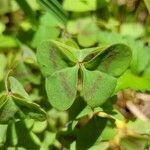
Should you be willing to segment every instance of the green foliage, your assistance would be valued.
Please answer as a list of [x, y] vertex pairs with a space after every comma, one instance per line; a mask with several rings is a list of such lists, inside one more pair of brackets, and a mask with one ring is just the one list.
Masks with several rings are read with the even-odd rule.
[[111, 1], [109, 0], [0, 0], [0, 150], [58, 150], [62, 149], [77, 150], [114, 150], [118, 149], [123, 150], [150, 150], [150, 124], [149, 117], [150, 69], [150, 9], [149, 0], [140, 1], [122, 0]]
[[[111, 75], [117, 76], [124, 72], [128, 66], [130, 62], [131, 58], [131, 51], [127, 46], [123, 45], [114, 45], [108, 48], [104, 49], [101, 48], [85, 49], [81, 50], [73, 48], [61, 43], [53, 41], [46, 42], [42, 43], [40, 47], [38, 48], [37, 57], [43, 73], [46, 78], [46, 89], [48, 96], [49, 100], [54, 107], [61, 110], [65, 110], [71, 106], [75, 100], [78, 86], [78, 80], [84, 81], [81, 84], [81, 94], [84, 98], [88, 105], [92, 107], [97, 107], [104, 103], [111, 95], [115, 89], [116, 83], [116, 79], [111, 76], [101, 72], [100, 71], [106, 72]], [[92, 64], [92, 68], [94, 66], [93, 63], [97, 65], [96, 66], [97, 70], [95, 71], [88, 71], [86, 68], [86, 64]], [[70, 67], [65, 60], [65, 55], [68, 60], [72, 61], [73, 67]], [[104, 57], [97, 61], [93, 62], [97, 57]], [[96, 56], [91, 57], [90, 55], [91, 53]], [[125, 67], [120, 67], [119, 65], [123, 66]], [[88, 57], [88, 59], [85, 58]], [[96, 49], [96, 53], [95, 50]]]

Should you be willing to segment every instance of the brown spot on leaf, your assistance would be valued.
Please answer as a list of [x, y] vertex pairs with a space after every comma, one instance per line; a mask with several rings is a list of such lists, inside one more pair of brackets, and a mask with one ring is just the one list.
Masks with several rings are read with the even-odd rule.
[[104, 65], [104, 70], [107, 71], [108, 71], [109, 67], [111, 63], [115, 58], [117, 55], [118, 54], [120, 53], [117, 51], [112, 50], [112, 51], [109, 52], [105, 55], [107, 56], [104, 56], [103, 60], [102, 65]]
[[60, 72], [60, 78], [61, 84], [64, 90], [64, 91], [68, 97], [68, 98], [72, 99], [72, 98], [74, 95], [73, 89], [72, 88], [67, 81], [70, 79], [67, 79], [66, 75], [62, 72]]
[[95, 96], [95, 91], [96, 91], [99, 85], [100, 84], [98, 84], [101, 79], [102, 81], [102, 77], [100, 74], [95, 81], [93, 83], [88, 89], [86, 92], [86, 97], [89, 99], [91, 99], [94, 94]]
[[56, 69], [58, 68], [57, 61], [56, 49], [53, 47], [51, 51], [50, 49], [50, 53], [49, 56], [52, 63], [53, 68]]

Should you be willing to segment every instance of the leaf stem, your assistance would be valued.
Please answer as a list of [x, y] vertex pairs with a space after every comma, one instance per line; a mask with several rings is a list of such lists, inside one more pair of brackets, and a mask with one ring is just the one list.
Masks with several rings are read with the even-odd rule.
[[5, 79], [4, 83], [5, 81], [5, 87], [7, 94], [9, 94], [8, 81], [9, 74], [13, 71], [12, 70], [11, 68], [7, 73]]

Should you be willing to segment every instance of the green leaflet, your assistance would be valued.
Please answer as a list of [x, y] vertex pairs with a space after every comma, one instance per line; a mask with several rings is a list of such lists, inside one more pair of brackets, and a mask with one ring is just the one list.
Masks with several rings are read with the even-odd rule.
[[[54, 42], [50, 41], [46, 41], [44, 42], [38, 47], [37, 54], [37, 58], [42, 72], [44, 76], [48, 76], [53, 74], [55, 72], [65, 68], [68, 66], [65, 60], [63, 59], [64, 57], [61, 50], [59, 48]], [[65, 51], [67, 51], [66, 48]], [[65, 53], [64, 50], [63, 52]]]
[[[5, 100], [1, 106], [0, 107], [0, 123], [7, 123], [12, 120], [15, 119], [15, 114], [19, 114], [19, 115], [21, 118], [25, 116], [23, 115], [28, 115], [30, 118], [35, 119], [41, 121], [45, 120], [46, 119], [46, 115], [44, 111], [36, 104], [34, 103], [28, 102], [24, 99], [19, 98], [14, 96], [5, 96], [5, 97], [4, 101]], [[1, 98], [0, 100], [2, 100]]]
[[116, 86], [117, 80], [113, 77], [99, 71], [89, 71], [84, 68], [82, 71], [83, 71], [83, 80], [82, 95], [87, 103], [92, 107], [97, 107], [102, 104], [110, 97], [114, 90]]
[[73, 67], [61, 70], [61, 71], [56, 72], [52, 75], [47, 78], [46, 79], [46, 89], [49, 100], [53, 107], [54, 107], [60, 110], [65, 110], [69, 108], [73, 103], [76, 97], [77, 90], [78, 72], [78, 66], [74, 66], [76, 67]]
[[43, 109], [39, 108], [41, 107], [35, 103], [29, 102], [24, 99], [23, 99], [13, 96], [13, 100], [19, 109], [23, 114], [24, 116], [24, 114], [29, 116], [31, 118], [36, 120], [43, 121], [46, 119], [46, 115]]
[[65, 54], [70, 61], [77, 62], [77, 57], [76, 59], [75, 53], [78, 49], [75, 48], [62, 43], [57, 41], [51, 41], [58, 46], [58, 47], [62, 52], [63, 53]]
[[30, 96], [28, 95], [23, 87], [19, 81], [13, 77], [9, 77], [9, 81], [10, 91], [7, 95], [2, 95], [0, 98], [0, 123], [6, 123], [11, 120], [15, 119], [16, 114], [18, 114], [19, 118], [21, 117], [22, 118], [26, 115], [28, 115], [30, 118], [35, 119], [41, 121], [45, 120], [46, 119], [46, 115], [43, 109], [40, 108], [36, 103], [30, 102]]
[[67, 31], [72, 34], [75, 35], [77, 34], [77, 39], [79, 44], [83, 47], [89, 47], [93, 45], [98, 42], [98, 39], [99, 29], [96, 23], [95, 24], [95, 19], [93, 18], [88, 17], [84, 18], [81, 18], [76, 20], [72, 20], [68, 22], [67, 27]]
[[120, 76], [128, 67], [130, 63], [132, 55], [131, 51], [129, 47], [123, 44], [115, 44], [105, 49], [105, 51], [101, 52], [103, 53], [88, 63], [86, 64], [89, 69], [89, 65], [93, 67], [96, 66], [96, 69], [109, 74], [116, 77], [116, 76]]
[[150, 51], [147, 45], [146, 47], [143, 42], [139, 40], [134, 40], [133, 38], [129, 37], [126, 38], [115, 32], [109, 32], [101, 31], [99, 34], [99, 38], [100, 44], [104, 45], [108, 44], [112, 44], [121, 43], [126, 44], [131, 48], [132, 54], [132, 58], [130, 66], [132, 71], [137, 74], [142, 73], [146, 68], [148, 64], [150, 59], [150, 54], [149, 56]]
[[9, 121], [13, 120], [14, 118], [15, 113], [16, 115], [17, 109], [17, 108], [14, 102], [13, 101], [11, 96], [7, 96], [5, 100], [5, 102], [1, 108], [0, 109], [0, 123], [7, 123]]
[[13, 77], [10, 76], [9, 79], [11, 92], [16, 95], [20, 95], [18, 96], [22, 97], [26, 99], [29, 99], [29, 96], [22, 85], [18, 80]]

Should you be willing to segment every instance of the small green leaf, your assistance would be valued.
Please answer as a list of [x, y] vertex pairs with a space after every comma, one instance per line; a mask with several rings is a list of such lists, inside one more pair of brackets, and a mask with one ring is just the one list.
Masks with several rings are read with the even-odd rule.
[[60, 110], [65, 110], [69, 108], [73, 103], [76, 97], [77, 91], [78, 72], [78, 66], [74, 66], [76, 67], [73, 67], [61, 70], [61, 71], [56, 72], [52, 75], [47, 78], [46, 79], [46, 89], [49, 100], [52, 106]]
[[44, 42], [38, 47], [37, 54], [37, 58], [42, 72], [44, 76], [48, 76], [53, 74], [54, 72], [58, 71], [67, 67], [68, 65], [66, 61], [64, 59], [65, 56], [64, 55], [57, 45], [54, 42], [50, 41], [46, 41]]
[[69, 21], [67, 25], [67, 29], [69, 33], [73, 34], [77, 34], [77, 39], [79, 43], [82, 47], [88, 47], [93, 45], [98, 42], [99, 29], [95, 22], [95, 19], [88, 17], [84, 18], [82, 18], [75, 20]]
[[134, 40], [134, 39], [129, 37], [127, 38], [124, 37], [119, 34], [120, 33], [114, 32], [105, 32], [101, 31], [99, 34], [99, 36], [100, 44], [104, 45], [121, 43], [125, 44], [129, 44], [127, 45], [131, 48], [132, 54], [132, 58], [130, 66], [131, 66], [131, 69], [134, 73], [139, 74], [143, 72], [146, 68], [148, 64], [150, 59], [150, 54], [149, 56], [150, 51], [148, 46], [147, 48], [142, 41], [138, 40]]
[[14, 115], [16, 114], [17, 110], [17, 108], [14, 102], [13, 101], [11, 96], [7, 96], [5, 102], [1, 108], [0, 109], [0, 123], [8, 123], [8, 121], [10, 121], [14, 119]]
[[20, 97], [13, 96], [14, 103], [16, 104], [20, 111], [24, 113], [24, 114], [29, 116], [33, 119], [41, 121], [44, 121], [46, 119], [46, 115], [44, 110], [40, 108], [40, 106], [35, 103], [29, 102], [24, 99], [18, 98]]
[[78, 49], [75, 48], [70, 46], [57, 41], [53, 41], [51, 42], [55, 43], [62, 52], [63, 53], [68, 57], [68, 59], [74, 62], [77, 62], [77, 59], [75, 55], [74, 54]]
[[10, 76], [9, 79], [11, 92], [16, 95], [18, 95], [26, 99], [30, 99], [28, 94], [25, 90], [21, 83], [16, 79], [15, 78]]
[[129, 47], [123, 44], [116, 44], [109, 47], [104, 50], [103, 50], [102, 54], [99, 55], [94, 59], [88, 63], [86, 65], [87, 68], [92, 69], [88, 67], [89, 65], [93, 67], [94, 66], [96, 66], [96, 69], [109, 74], [116, 77], [116, 76], [120, 76], [128, 67], [129, 66], [131, 61], [132, 55], [131, 51]]
[[80, 45], [84, 47], [89, 47], [93, 45], [98, 42], [98, 34], [99, 30], [97, 26], [94, 22], [94, 20], [90, 19], [86, 21], [86, 24], [83, 30], [78, 34], [77, 39]]
[[113, 77], [99, 71], [90, 71], [84, 68], [83, 71], [83, 83], [82, 94], [86, 102], [92, 107], [97, 107], [104, 103], [111, 95], [115, 89], [117, 80]]

